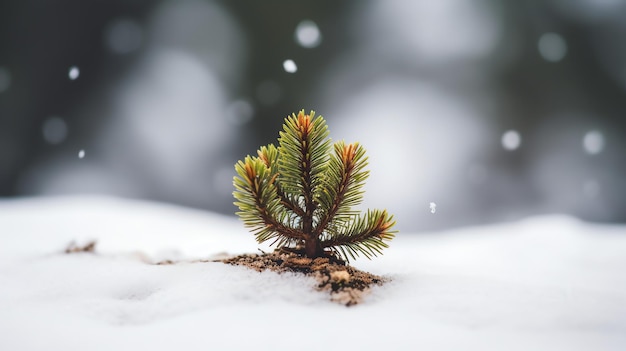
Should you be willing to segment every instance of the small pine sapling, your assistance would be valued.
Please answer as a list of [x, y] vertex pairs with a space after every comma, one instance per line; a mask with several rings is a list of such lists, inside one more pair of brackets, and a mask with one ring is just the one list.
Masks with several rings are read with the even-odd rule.
[[342, 141], [331, 144], [328, 128], [322, 116], [316, 116], [314, 111], [307, 115], [302, 111], [287, 117], [278, 140], [278, 147], [272, 144], [260, 148], [255, 156], [249, 156], [235, 165], [237, 175], [234, 179], [236, 205], [240, 211], [236, 213], [255, 235], [259, 243], [271, 240], [271, 244], [313, 258], [334, 255], [345, 260], [354, 259], [361, 254], [368, 258], [381, 254], [395, 234], [391, 229], [395, 223], [392, 216], [385, 210], [368, 210], [364, 215], [351, 208], [361, 203], [364, 183], [370, 172], [364, 169], [368, 162], [363, 147], [357, 143], [346, 144]]

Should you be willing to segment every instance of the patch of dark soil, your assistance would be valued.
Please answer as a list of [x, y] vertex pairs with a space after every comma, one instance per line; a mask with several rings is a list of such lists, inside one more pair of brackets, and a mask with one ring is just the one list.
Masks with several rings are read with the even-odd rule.
[[322, 257], [313, 259], [300, 256], [294, 253], [277, 250], [272, 253], [254, 254], [245, 254], [234, 257], [216, 260], [215, 261], [233, 265], [244, 266], [258, 271], [271, 270], [279, 273], [288, 272], [294, 272], [313, 277], [317, 283], [316, 289], [320, 291], [329, 291], [332, 301], [349, 306], [355, 305], [363, 301], [364, 297], [370, 292], [370, 288], [375, 285], [382, 285], [387, 279], [357, 269], [334, 257]]

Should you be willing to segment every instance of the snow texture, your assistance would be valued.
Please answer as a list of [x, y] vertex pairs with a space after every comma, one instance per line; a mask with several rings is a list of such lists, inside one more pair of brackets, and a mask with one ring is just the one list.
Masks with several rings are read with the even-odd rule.
[[[303, 276], [254, 271], [218, 263], [192, 263], [223, 252], [234, 254], [258, 251], [253, 238], [236, 219], [167, 205], [99, 197], [71, 197], [0, 200], [0, 350], [216, 350], [249, 348], [255, 350], [376, 350], [625, 350], [626, 342], [626, 226], [591, 225], [565, 216], [536, 217], [519, 222], [425, 234], [400, 233], [382, 257], [354, 262], [357, 268], [392, 278], [392, 282], [374, 289], [363, 304], [349, 308], [330, 302], [327, 295], [312, 290], [313, 282]], [[63, 254], [69, 243], [83, 244], [96, 239], [96, 253]], [[184, 261], [173, 265], [149, 264], [167, 259]]]

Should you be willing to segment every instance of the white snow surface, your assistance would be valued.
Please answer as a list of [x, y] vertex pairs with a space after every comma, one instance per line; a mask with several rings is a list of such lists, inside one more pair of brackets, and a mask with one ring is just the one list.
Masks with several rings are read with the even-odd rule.
[[[229, 349], [284, 350], [626, 350], [626, 226], [595, 225], [564, 216], [535, 217], [519, 222], [452, 230], [436, 233], [400, 233], [381, 257], [353, 262], [355, 267], [391, 278], [392, 282], [374, 289], [363, 304], [349, 308], [330, 302], [326, 293], [313, 291], [314, 282], [303, 276], [252, 271], [219, 263], [192, 263], [193, 259], [205, 259], [223, 252], [234, 254], [259, 251], [253, 236], [234, 218], [162, 204], [98, 197], [14, 199], [0, 201], [0, 350], [225, 350]], [[63, 254], [64, 249], [73, 241], [80, 245], [96, 239], [96, 253]], [[150, 265], [165, 258], [183, 261], [174, 265]]]

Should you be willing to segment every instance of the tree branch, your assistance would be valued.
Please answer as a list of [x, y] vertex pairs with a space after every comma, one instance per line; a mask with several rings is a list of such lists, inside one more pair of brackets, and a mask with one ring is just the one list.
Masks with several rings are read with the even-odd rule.
[[331, 207], [325, 214], [318, 224], [317, 228], [315, 230], [315, 235], [319, 237], [337, 213], [343, 201], [350, 182], [350, 179], [354, 170], [354, 164], [355, 148], [353, 144], [351, 144], [344, 147], [340, 156], [340, 162], [342, 166], [340, 183], [338, 183], [335, 195]]
[[[261, 194], [262, 194], [261, 184], [256, 177], [251, 167], [246, 167], [247, 176], [247, 180], [250, 186], [250, 192], [254, 199], [255, 200], [256, 208], [261, 218], [266, 225], [268, 229], [276, 232], [286, 237], [293, 239], [305, 239], [305, 236], [299, 231], [284, 225], [284, 224], [277, 220], [268, 209], [267, 204], [263, 199]], [[276, 174], [269, 182], [269, 184], [273, 184], [276, 177]]]
[[343, 252], [342, 246], [345, 246], [348, 251], [353, 258], [355, 253], [362, 252], [366, 257], [375, 256], [381, 249], [388, 246], [383, 240], [391, 240], [394, 236], [394, 231], [389, 230], [395, 223], [392, 217], [385, 211], [376, 211], [369, 211], [365, 217], [356, 219], [352, 226], [344, 233], [333, 236], [328, 239], [324, 240], [320, 243], [322, 248], [329, 248], [338, 249]]

